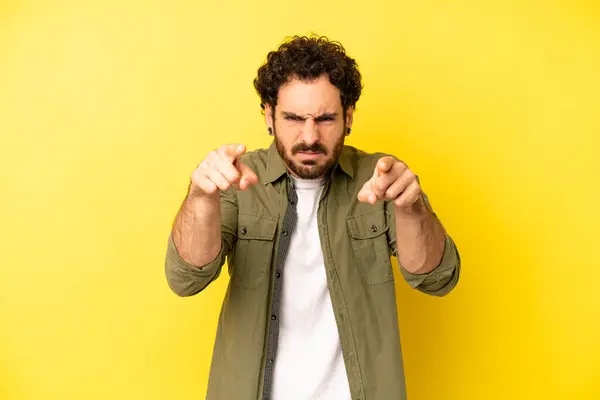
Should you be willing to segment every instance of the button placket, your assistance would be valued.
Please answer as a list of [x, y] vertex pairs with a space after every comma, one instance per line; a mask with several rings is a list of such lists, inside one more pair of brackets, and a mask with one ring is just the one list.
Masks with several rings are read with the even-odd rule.
[[262, 398], [264, 400], [269, 400], [271, 395], [274, 361], [276, 356], [279, 332], [279, 324], [278, 319], [281, 299], [282, 283], [281, 277], [289, 247], [292, 233], [296, 224], [297, 216], [296, 212], [297, 196], [291, 179], [288, 175], [287, 196], [288, 202], [286, 212], [283, 221], [279, 246], [277, 251], [275, 268], [275, 279], [273, 285], [273, 292], [271, 302], [271, 307], [270, 324], [268, 324], [266, 359], [266, 363], [264, 371]]

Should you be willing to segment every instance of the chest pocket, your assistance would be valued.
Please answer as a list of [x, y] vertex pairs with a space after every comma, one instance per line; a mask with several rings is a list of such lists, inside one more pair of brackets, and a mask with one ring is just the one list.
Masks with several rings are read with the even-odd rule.
[[354, 216], [347, 217], [347, 224], [355, 260], [355, 264], [365, 283], [371, 285], [383, 284], [394, 280], [392, 267], [390, 259], [391, 254], [388, 243], [387, 235], [389, 228], [386, 219], [386, 210], [376, 209], [366, 213]]
[[231, 283], [238, 286], [249, 288], [256, 288], [263, 282], [270, 268], [273, 253], [275, 232], [277, 227], [277, 220], [269, 216], [260, 216], [241, 213], [238, 219], [237, 241], [230, 262], [229, 270], [231, 278]]

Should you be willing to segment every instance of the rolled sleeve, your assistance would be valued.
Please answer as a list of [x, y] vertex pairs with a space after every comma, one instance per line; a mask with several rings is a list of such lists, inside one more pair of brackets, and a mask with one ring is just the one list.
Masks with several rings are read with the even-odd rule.
[[400, 269], [405, 279], [411, 287], [419, 290], [424, 293], [441, 297], [449, 293], [458, 283], [460, 272], [460, 257], [456, 245], [450, 236], [446, 235], [444, 251], [440, 264], [430, 272], [425, 274], [412, 274], [402, 267]]
[[201, 267], [195, 266], [188, 263], [182, 259], [175, 245], [172, 235], [169, 235], [165, 266], [166, 275], [169, 286], [173, 292], [182, 297], [195, 295], [201, 291], [219, 276], [220, 272], [225, 260], [225, 248], [222, 242], [220, 251], [216, 258], [211, 262]]
[[188, 263], [182, 259], [174, 242], [172, 232], [169, 236], [165, 260], [165, 265], [166, 275], [169, 287], [178, 295], [183, 297], [195, 295], [204, 289], [219, 276], [221, 269], [230, 250], [231, 250], [236, 239], [235, 233], [237, 229], [237, 218], [238, 212], [237, 201], [234, 188], [225, 191], [221, 191], [220, 198], [221, 236], [221, 249], [215, 259], [209, 263], [203, 266], [195, 266]]

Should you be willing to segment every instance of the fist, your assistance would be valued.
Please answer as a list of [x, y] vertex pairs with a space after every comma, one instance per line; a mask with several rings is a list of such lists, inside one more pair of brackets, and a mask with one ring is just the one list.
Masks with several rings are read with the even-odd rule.
[[408, 168], [406, 164], [390, 156], [386, 156], [379, 159], [376, 165], [373, 176], [364, 184], [358, 194], [359, 201], [366, 203], [374, 204], [379, 200], [385, 200], [392, 201], [396, 207], [401, 207], [411, 205], [417, 202], [421, 197], [421, 190], [420, 185], [415, 174]]
[[246, 151], [245, 145], [240, 144], [231, 144], [222, 146], [208, 155], [193, 172], [191, 178], [191, 192], [211, 195], [216, 193], [221, 190], [227, 190], [232, 187], [238, 190], [245, 190], [258, 182], [258, 177], [249, 167], [240, 162], [240, 158]]

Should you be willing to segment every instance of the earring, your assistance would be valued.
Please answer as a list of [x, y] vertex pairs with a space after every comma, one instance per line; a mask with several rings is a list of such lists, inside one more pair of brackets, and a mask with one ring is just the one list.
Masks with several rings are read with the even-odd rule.
[[346, 136], [350, 135], [351, 131], [351, 128], [347, 128], [346, 131]]
[[269, 128], [267, 130], [269, 135], [272, 136], [273, 136], [273, 132], [271, 127], [267, 127]]

